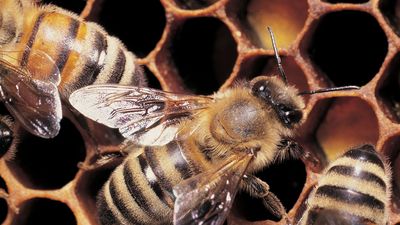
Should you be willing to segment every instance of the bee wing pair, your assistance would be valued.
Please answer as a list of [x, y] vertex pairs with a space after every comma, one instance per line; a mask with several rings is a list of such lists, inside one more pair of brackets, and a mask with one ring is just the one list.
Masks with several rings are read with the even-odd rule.
[[85, 116], [93, 120], [112, 128], [118, 128], [121, 134], [126, 138], [140, 145], [164, 145], [176, 138], [176, 135], [179, 131], [179, 123], [192, 117], [197, 112], [205, 108], [212, 100], [212, 98], [205, 96], [185, 95], [177, 94], [141, 87], [129, 87], [128, 86], [110, 85], [102, 85], [88, 86], [78, 90], [71, 94], [70, 99], [70, 103]]
[[[214, 99], [207, 96], [183, 95], [177, 94], [141, 87], [131, 87], [116, 85], [97, 85], [85, 87], [74, 92], [70, 97], [70, 103], [85, 116], [113, 128], [118, 128], [123, 136], [141, 145], [164, 145], [177, 138], [180, 122], [192, 118], [195, 114], [206, 108]], [[241, 179], [254, 154], [244, 154], [229, 160], [218, 169], [202, 173], [186, 180], [175, 187], [174, 191], [176, 198], [174, 209], [174, 224], [212, 224], [217, 225], [223, 223], [230, 210]], [[181, 133], [178, 138], [182, 138]]]
[[240, 182], [250, 162], [254, 155], [250, 153], [236, 158], [217, 169], [212, 171], [208, 171], [197, 175], [182, 182], [174, 188], [174, 193], [177, 197], [175, 201], [174, 210], [174, 224], [178, 225], [201, 224], [211, 224], [215, 225], [219, 224], [223, 224], [232, 206], [234, 198], [238, 190]]
[[[29, 71], [15, 56], [23, 51], [4, 51], [0, 52], [0, 97], [11, 114], [20, 121], [23, 127], [28, 131], [38, 136], [46, 138], [52, 138], [58, 134], [60, 127], [59, 123], [62, 117], [62, 108], [57, 86], [60, 81], [60, 72], [54, 62], [46, 53], [39, 51], [34, 51], [30, 48], [30, 57], [36, 57], [36, 65], [30, 66]], [[53, 72], [48, 77], [40, 73], [42, 66], [51, 67]]]

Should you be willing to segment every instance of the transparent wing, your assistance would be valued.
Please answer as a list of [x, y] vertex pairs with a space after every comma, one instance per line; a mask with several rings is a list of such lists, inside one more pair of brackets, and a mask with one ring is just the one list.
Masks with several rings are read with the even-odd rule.
[[214, 171], [205, 172], [183, 181], [183, 182], [174, 188], [174, 193], [176, 197], [174, 208], [174, 224], [177, 225], [202, 224], [207, 224], [218, 225], [223, 224], [231, 208], [241, 180], [254, 154], [247, 154], [226, 163], [226, 164]]
[[[44, 53], [35, 51], [30, 52], [31, 57], [38, 57], [39, 61], [35, 62], [35, 66], [31, 67], [21, 66], [19, 61], [11, 55], [18, 52], [6, 52], [2, 51], [0, 54], [0, 96], [8, 109], [13, 116], [18, 119], [26, 130], [38, 136], [46, 138], [52, 138], [58, 134], [60, 127], [59, 123], [62, 117], [62, 108], [57, 86], [60, 80], [60, 73], [51, 58]], [[39, 74], [44, 71], [39, 67], [44, 64], [47, 68], [51, 68], [51, 74]]]
[[136, 143], [143, 145], [163, 145], [174, 139], [178, 130], [178, 125], [182, 120], [190, 118], [197, 112], [207, 107], [212, 100], [212, 98], [204, 96], [184, 95], [166, 92], [149, 88], [125, 86], [108, 84], [109, 85], [94, 85], [85, 87], [76, 91], [71, 95], [69, 100], [72, 105], [85, 116], [112, 128], [118, 128], [122, 135]]

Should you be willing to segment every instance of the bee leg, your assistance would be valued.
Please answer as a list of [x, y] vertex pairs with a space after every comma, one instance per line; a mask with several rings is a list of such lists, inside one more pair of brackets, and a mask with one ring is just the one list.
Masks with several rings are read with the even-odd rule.
[[12, 211], [16, 214], [19, 214], [19, 208], [15, 205], [14, 201], [10, 198], [8, 193], [3, 189], [0, 189], [0, 198], [4, 199], [7, 203], [7, 204]]
[[293, 140], [286, 139], [282, 139], [278, 145], [278, 154], [276, 155], [276, 159], [281, 161], [287, 157], [288, 156], [295, 158], [300, 158], [302, 161], [311, 163], [312, 165], [316, 166], [320, 164], [320, 161], [315, 155], [308, 151], [305, 151], [300, 144]]
[[258, 178], [252, 175], [244, 175], [241, 184], [243, 189], [247, 192], [252, 196], [256, 198], [262, 198], [263, 202], [263, 204], [266, 208], [269, 211], [275, 216], [279, 218], [280, 219], [285, 218], [286, 221], [288, 221], [286, 210], [276, 195], [269, 191], [269, 185], [265, 182]]
[[84, 162], [79, 162], [78, 164], [78, 168], [86, 171], [87, 170], [92, 170], [104, 167], [108, 165], [115, 164], [113, 163], [119, 162], [125, 157], [126, 153], [120, 152], [110, 152], [106, 153], [99, 153], [101, 154], [97, 155], [97, 159], [93, 162], [86, 163]]

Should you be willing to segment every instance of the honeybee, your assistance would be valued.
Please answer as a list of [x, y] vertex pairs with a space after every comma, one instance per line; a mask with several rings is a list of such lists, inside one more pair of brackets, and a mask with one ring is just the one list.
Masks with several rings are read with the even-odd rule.
[[388, 224], [388, 217], [390, 193], [390, 170], [388, 166], [371, 145], [365, 145], [360, 147], [351, 149], [338, 158], [330, 164], [323, 174], [316, 187], [311, 194], [307, 202], [308, 206], [299, 224], [316, 225], [329, 224], [333, 225], [368, 224], [373, 224], [384, 225]]
[[0, 98], [14, 117], [19, 120], [25, 129], [35, 135], [46, 138], [52, 138], [58, 134], [60, 127], [59, 123], [62, 117], [62, 100], [67, 100], [71, 92], [79, 88], [91, 84], [114, 83], [141, 86], [145, 85], [145, 79], [139, 68], [135, 63], [135, 56], [125, 48], [123, 44], [116, 38], [107, 34], [99, 24], [84, 21], [75, 14], [52, 5], [36, 6], [29, 0], [0, 0], [0, 74]]
[[[113, 128], [118, 128], [121, 134], [133, 143], [125, 147], [122, 152], [127, 154], [125, 161], [116, 168], [98, 195], [97, 202], [98, 213], [102, 224], [162, 224], [174, 222], [174, 224], [222, 224], [229, 212], [238, 189], [246, 191], [251, 195], [262, 200], [266, 208], [279, 218], [286, 218], [286, 210], [277, 197], [269, 189], [268, 184], [251, 174], [268, 166], [277, 159], [281, 159], [288, 155], [301, 156], [301, 147], [291, 139], [295, 129], [302, 123], [304, 101], [296, 88], [287, 84], [276, 48], [272, 32], [270, 32], [281, 76], [261, 76], [216, 93], [212, 96], [201, 96], [178, 94], [140, 87], [113, 85], [99, 85], [87, 86], [72, 93], [69, 99], [72, 106], [89, 118]], [[106, 155], [90, 166], [104, 165], [118, 157]], [[327, 91], [327, 89], [311, 92], [314, 93]]]

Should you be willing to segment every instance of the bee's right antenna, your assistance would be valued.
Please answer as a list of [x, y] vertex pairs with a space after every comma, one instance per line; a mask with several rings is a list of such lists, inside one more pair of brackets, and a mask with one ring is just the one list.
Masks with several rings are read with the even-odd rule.
[[276, 61], [277, 61], [279, 71], [282, 78], [285, 83], [286, 85], [287, 83], [287, 79], [284, 70], [282, 66], [280, 57], [279, 57], [277, 48], [276, 43], [272, 29], [268, 26], [267, 28], [270, 35], [274, 52]]
[[357, 90], [361, 88], [357, 86], [341, 86], [343, 87], [339, 87], [325, 88], [316, 90], [306, 91], [301, 92], [297, 95], [310, 95], [319, 93], [330, 92], [346, 90]]

